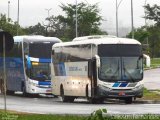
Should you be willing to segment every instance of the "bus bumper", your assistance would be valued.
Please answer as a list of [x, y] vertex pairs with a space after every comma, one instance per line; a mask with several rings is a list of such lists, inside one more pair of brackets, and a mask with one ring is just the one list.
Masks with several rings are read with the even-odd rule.
[[32, 94], [51, 94], [52, 93], [51, 88], [46, 88], [42, 87], [44, 88], [38, 87], [32, 87], [29, 89], [29, 93]]
[[141, 98], [143, 95], [143, 88], [144, 88], [142, 84], [141, 86], [133, 88], [134, 89], [110, 89], [106, 87], [102, 86], [103, 87], [98, 87], [97, 93], [98, 91], [98, 96], [108, 98], [122, 98], [129, 97], [133, 97], [137, 98], [135, 97]]

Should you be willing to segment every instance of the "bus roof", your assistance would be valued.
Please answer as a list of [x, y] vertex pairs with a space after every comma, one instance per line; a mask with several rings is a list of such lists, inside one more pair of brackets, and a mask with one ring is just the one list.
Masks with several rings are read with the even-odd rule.
[[96, 35], [94, 36], [89, 36], [79, 37], [72, 40], [74, 41], [68, 42], [58, 43], [54, 44], [52, 48], [54, 47], [63, 46], [77, 45], [84, 44], [93, 44], [97, 45], [102, 44], [137, 44], [141, 45], [142, 44], [138, 41], [134, 39], [124, 38], [119, 38], [114, 36], [100, 35]]
[[14, 42], [23, 42], [21, 41], [30, 42], [62, 42], [59, 38], [55, 37], [47, 37], [39, 35], [34, 35], [32, 36], [26, 35], [22, 36], [14, 36]]

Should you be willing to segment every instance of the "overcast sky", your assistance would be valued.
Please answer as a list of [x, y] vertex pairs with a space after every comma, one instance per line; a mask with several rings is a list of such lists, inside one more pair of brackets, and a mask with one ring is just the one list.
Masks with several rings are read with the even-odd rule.
[[[45, 24], [45, 19], [48, 15], [48, 11], [44, 9], [48, 9], [52, 8], [50, 12], [50, 15], [54, 15], [55, 16], [60, 15], [58, 14], [64, 15], [64, 11], [63, 13], [59, 6], [61, 3], [68, 4], [66, 3], [75, 4], [75, 0], [19, 0], [20, 4], [20, 16], [19, 21], [20, 25], [24, 27], [34, 25], [38, 23], [38, 22], [42, 23], [43, 21]], [[116, 14], [115, 9], [116, 4], [116, 0], [77, 0], [78, 3], [83, 2], [81, 1], [91, 4], [99, 3], [98, 4], [101, 16], [107, 21], [103, 22], [101, 27], [106, 31], [115, 31], [115, 27]], [[130, 1], [132, 0], [123, 0], [120, 5], [118, 9], [119, 17], [119, 28], [121, 28], [126, 27], [131, 28], [131, 18]], [[144, 24], [144, 18], [142, 18], [144, 15], [144, 8], [141, 6], [144, 6], [145, 0], [133, 0], [134, 20], [134, 26], [136, 27], [143, 26]], [[18, 0], [9, 0], [10, 2], [9, 9], [10, 7], [10, 18], [14, 21], [18, 20], [17, 19]], [[8, 17], [8, 1], [6, 0], [0, 0], [0, 13], [6, 14]], [[160, 0], [147, 0], [147, 3], [152, 5], [156, 4], [160, 5]], [[118, 0], [119, 3], [122, 0]]]

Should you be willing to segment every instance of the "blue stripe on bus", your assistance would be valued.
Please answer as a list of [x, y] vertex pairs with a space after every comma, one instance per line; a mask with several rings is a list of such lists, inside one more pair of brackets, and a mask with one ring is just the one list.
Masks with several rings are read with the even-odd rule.
[[115, 84], [111, 87], [119, 87], [120, 83], [116, 82], [118, 83], [113, 83]]
[[29, 55], [27, 58], [27, 66], [30, 70], [31, 68], [31, 61]]
[[39, 80], [38, 85], [51, 85], [51, 82], [40, 82]]
[[51, 61], [51, 59], [49, 59], [39, 58], [39, 62], [46, 62], [50, 63]]
[[120, 83], [122, 84], [118, 87], [125, 87], [129, 84], [127, 83]]

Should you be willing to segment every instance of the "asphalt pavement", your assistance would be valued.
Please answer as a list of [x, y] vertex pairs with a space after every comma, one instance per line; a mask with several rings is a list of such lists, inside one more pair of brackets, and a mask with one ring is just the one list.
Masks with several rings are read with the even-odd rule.
[[144, 73], [144, 77], [143, 82], [144, 80], [144, 85], [148, 90], [152, 90], [156, 91], [160, 90], [160, 68], [155, 68], [157, 69], [153, 69], [145, 70]]

